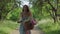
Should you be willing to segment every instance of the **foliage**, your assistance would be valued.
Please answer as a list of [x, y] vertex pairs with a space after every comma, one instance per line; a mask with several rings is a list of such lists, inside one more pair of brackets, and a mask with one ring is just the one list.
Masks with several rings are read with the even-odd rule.
[[2, 19], [6, 18], [6, 17], [9, 12], [17, 7], [18, 7], [17, 3], [20, 4], [20, 3], [14, 0], [0, 0], [0, 19]]
[[[54, 20], [55, 23], [57, 20], [58, 13], [60, 8], [59, 5], [60, 0], [30, 0], [30, 2], [33, 6], [33, 10], [35, 11], [35, 15], [37, 15], [37, 18], [41, 16], [41, 14], [44, 18], [45, 14], [47, 17], [48, 15], [52, 17]], [[58, 7], [59, 7], [59, 8], [58, 9]], [[60, 14], [60, 13], [59, 12], [59, 14]]]
[[5, 21], [0, 21], [0, 34], [10, 34], [11, 31], [17, 28], [15, 27], [18, 27], [18, 24], [15, 22], [8, 20], [3, 20]]
[[7, 18], [8, 19], [15, 21], [19, 20], [17, 19], [20, 18], [21, 9], [19, 8], [17, 8], [13, 10], [8, 13]]
[[[59, 25], [60, 21], [59, 23], [53, 23], [51, 19], [51, 21], [49, 20], [50, 21], [45, 20], [46, 22], [47, 23], [44, 22], [43, 24], [39, 24], [40, 31], [41, 30], [45, 32], [45, 34], [60, 34], [60, 23]], [[41, 23], [42, 23], [42, 22], [41, 21]]]
[[[46, 20], [46, 17], [47, 18], [51, 18], [51, 17], [56, 21], [58, 19], [56, 19], [58, 16], [60, 20], [60, 0], [30, 0], [31, 5], [32, 3], [31, 11], [33, 15], [33, 17], [39, 20], [40, 20], [41, 23], [44, 22], [42, 23], [44, 24], [39, 24], [39, 28], [45, 32], [45, 34], [60, 34], [60, 24], [58, 24], [58, 22], [56, 23], [51, 22], [54, 20], [50, 20], [52, 21], [48, 20], [50, 21]], [[4, 20], [2, 21], [0, 20], [0, 30], [0, 34], [9, 34], [9, 32], [19, 26], [18, 25], [16, 22], [19, 18], [20, 18], [21, 9], [22, 9], [20, 6], [20, 1], [16, 0], [0, 0], [0, 19], [7, 19], [8, 20]], [[42, 22], [41, 21], [42, 18]], [[43, 20], [44, 18], [45, 20]], [[13, 22], [14, 20], [15, 22]], [[59, 16], [58, 15], [59, 13]], [[11, 20], [11, 21], [10, 22], [10, 20]], [[59, 23], [60, 23], [60, 22], [59, 22]]]

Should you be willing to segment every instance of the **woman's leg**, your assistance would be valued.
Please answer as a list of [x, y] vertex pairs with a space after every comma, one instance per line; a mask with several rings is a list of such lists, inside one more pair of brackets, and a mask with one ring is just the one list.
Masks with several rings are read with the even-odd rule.
[[30, 31], [26, 31], [26, 34], [31, 34], [31, 31], [29, 30]]
[[26, 32], [23, 26], [24, 25], [20, 25], [20, 31], [19, 29], [20, 34], [26, 34]]
[[31, 34], [31, 31], [29, 31], [29, 34]]

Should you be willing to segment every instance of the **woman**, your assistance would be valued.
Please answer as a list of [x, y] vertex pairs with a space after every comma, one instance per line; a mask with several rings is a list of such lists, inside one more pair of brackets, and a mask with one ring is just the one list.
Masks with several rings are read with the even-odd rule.
[[24, 26], [24, 24], [25, 22], [30, 20], [32, 17], [32, 15], [27, 5], [24, 5], [22, 10], [21, 17], [21, 19], [17, 22], [20, 23], [21, 23], [20, 28], [19, 32], [20, 30], [20, 34], [31, 34], [31, 31], [30, 30], [26, 30]]

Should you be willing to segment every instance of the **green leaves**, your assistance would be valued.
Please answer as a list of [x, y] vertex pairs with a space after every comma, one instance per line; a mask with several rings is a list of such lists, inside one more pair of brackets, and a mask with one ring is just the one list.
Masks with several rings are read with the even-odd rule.
[[8, 19], [15, 21], [17, 21], [20, 15], [21, 11], [21, 9], [19, 8], [17, 8], [8, 13], [7, 18]]
[[[17, 8], [18, 7], [16, 3], [18, 3], [17, 1], [14, 0], [0, 0], [0, 13], [1, 15], [0, 16], [2, 16], [0, 17], [1, 19], [3, 18], [3, 19], [6, 18], [7, 15], [11, 11]], [[1, 17], [2, 17], [2, 18]]]

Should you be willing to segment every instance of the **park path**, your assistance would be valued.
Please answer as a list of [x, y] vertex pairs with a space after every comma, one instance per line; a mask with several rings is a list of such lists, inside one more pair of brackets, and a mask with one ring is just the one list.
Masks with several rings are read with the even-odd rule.
[[[44, 33], [40, 30], [39, 29], [36, 25], [32, 31], [31, 29], [31, 34], [42, 34]], [[19, 34], [19, 29], [17, 29], [12, 31], [11, 30], [10, 34]]]
[[[42, 20], [38, 22], [37, 26], [36, 24], [33, 30], [31, 30], [31, 34], [44, 34], [44, 32], [39, 29], [38, 26], [40, 24], [42, 24], [46, 22], [47, 21], [49, 20], [47, 19], [48, 20], [43, 20], [42, 22]], [[19, 29], [18, 29], [11, 31], [11, 33], [9, 34], [19, 34]]]

